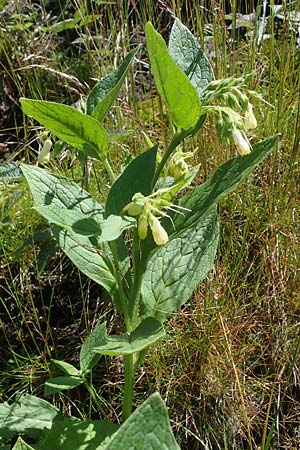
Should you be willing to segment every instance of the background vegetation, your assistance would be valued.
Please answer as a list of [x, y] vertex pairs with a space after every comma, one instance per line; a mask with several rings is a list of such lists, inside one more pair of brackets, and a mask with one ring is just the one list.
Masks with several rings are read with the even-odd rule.
[[[136, 404], [158, 389], [167, 403], [175, 435], [183, 449], [300, 449], [300, 408], [299, 323], [300, 301], [299, 265], [299, 173], [300, 105], [299, 1], [287, 3], [277, 15], [271, 7], [265, 11], [267, 21], [258, 20], [264, 11], [257, 2], [219, 1], [86, 1], [82, 0], [52, 1], [1, 1], [0, 17], [0, 157], [2, 162], [23, 161], [35, 163], [39, 146], [37, 134], [42, 130], [22, 114], [18, 102], [20, 97], [60, 101], [69, 105], [80, 103], [96, 80], [118, 66], [130, 49], [141, 43], [141, 48], [124, 88], [107, 121], [109, 130], [130, 130], [125, 139], [115, 141], [112, 150], [117, 161], [119, 154], [138, 154], [147, 148], [147, 139], [164, 143], [168, 133], [167, 116], [155, 91], [144, 43], [144, 25], [148, 19], [167, 37], [175, 15], [195, 33], [205, 49], [218, 77], [248, 75], [248, 87], [262, 94], [264, 102], [254, 101], [259, 124], [252, 141], [257, 141], [278, 132], [282, 136], [272, 155], [257, 172], [221, 205], [222, 238], [214, 270], [189, 303], [168, 322], [166, 340], [152, 349], [136, 382]], [[99, 287], [81, 275], [47, 238], [46, 226], [34, 211], [25, 183], [12, 179], [0, 182], [0, 400], [11, 399], [17, 390], [43, 396], [43, 382], [56, 371], [50, 364], [51, 357], [77, 364], [80, 343], [102, 314], [116, 323], [115, 313]], [[114, 421], [120, 417], [120, 384], [123, 380], [118, 361], [104, 358], [101, 370], [94, 374], [93, 384], [104, 410]], [[90, 189], [101, 201], [101, 186], [107, 181], [97, 165], [86, 167], [85, 174], [74, 150], [57, 142], [50, 169], [72, 177], [81, 183], [87, 175], [91, 179]], [[191, 149], [198, 147], [199, 181], [204, 180], [219, 163], [233, 156], [234, 150], [218, 145], [211, 124], [192, 140]], [[85, 391], [79, 389], [54, 396], [52, 401], [64, 411], [82, 417], [98, 417]], [[248, 15], [258, 6], [256, 15]]]

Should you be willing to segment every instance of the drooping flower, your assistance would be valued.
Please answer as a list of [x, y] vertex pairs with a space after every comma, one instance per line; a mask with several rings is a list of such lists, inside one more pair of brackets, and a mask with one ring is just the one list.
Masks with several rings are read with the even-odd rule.
[[47, 138], [44, 142], [42, 149], [39, 153], [38, 156], [37, 161], [44, 164], [49, 162], [50, 160], [50, 151], [52, 147], [52, 142], [50, 138]]
[[158, 245], [162, 245], [166, 244], [169, 240], [168, 234], [161, 224], [159, 220], [159, 219], [154, 216], [153, 215], [150, 219], [150, 227], [152, 231], [153, 238], [156, 244]]
[[257, 126], [257, 121], [255, 116], [253, 112], [253, 107], [251, 103], [249, 101], [247, 111], [245, 112], [244, 125], [246, 130], [248, 130], [255, 129]]
[[239, 155], [243, 156], [248, 154], [251, 153], [251, 147], [249, 142], [245, 135], [243, 135], [243, 134], [240, 130], [234, 129], [232, 132], [232, 136]]

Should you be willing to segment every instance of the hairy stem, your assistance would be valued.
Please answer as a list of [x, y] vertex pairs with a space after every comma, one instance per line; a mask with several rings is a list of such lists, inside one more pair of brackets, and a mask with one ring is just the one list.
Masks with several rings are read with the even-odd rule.
[[124, 394], [123, 403], [122, 418], [123, 422], [131, 415], [132, 409], [133, 392], [134, 378], [134, 354], [130, 354], [125, 356], [125, 375]]
[[104, 158], [103, 160], [103, 164], [109, 176], [111, 184], [112, 183], [113, 183], [116, 177], [109, 162], [107, 158]]
[[181, 141], [182, 137], [182, 133], [176, 133], [173, 137], [160, 162], [154, 176], [152, 184], [152, 189], [154, 188], [165, 165], [168, 159], [171, 154], [179, 144]]
[[129, 318], [128, 309], [128, 300], [126, 295], [124, 291], [122, 279], [121, 274], [121, 270], [119, 264], [117, 249], [115, 240], [110, 243], [111, 252], [112, 251], [115, 269], [115, 274], [118, 286], [118, 290], [119, 292], [122, 310], [126, 327], [126, 331], [129, 332], [131, 331], [131, 323]]
[[141, 277], [141, 265], [139, 249], [140, 242], [137, 229], [134, 229], [133, 238], [133, 256], [134, 274], [134, 278], [133, 285], [131, 291], [129, 305], [129, 316], [132, 328], [134, 329], [138, 324], [139, 312], [140, 295]]

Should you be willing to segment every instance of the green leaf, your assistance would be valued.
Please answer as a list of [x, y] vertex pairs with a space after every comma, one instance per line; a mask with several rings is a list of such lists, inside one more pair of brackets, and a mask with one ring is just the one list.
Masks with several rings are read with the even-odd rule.
[[51, 428], [54, 420], [61, 419], [61, 415], [59, 410], [46, 401], [28, 394], [19, 396], [11, 405], [6, 402], [0, 404], [0, 435], [8, 431], [16, 433], [25, 433], [29, 436], [36, 436], [36, 432], [47, 428]]
[[51, 362], [59, 369], [64, 373], [71, 376], [78, 376], [79, 374], [79, 373], [78, 369], [71, 364], [64, 361], [57, 360], [55, 359], [51, 359]]
[[44, 395], [46, 396], [54, 394], [60, 392], [64, 390], [68, 390], [78, 386], [83, 383], [84, 380], [80, 377], [70, 376], [60, 376], [62, 377], [57, 377], [48, 379], [45, 383], [44, 390]]
[[17, 179], [24, 177], [23, 176], [22, 172], [18, 164], [14, 162], [8, 162], [0, 164], [0, 181], [9, 181]]
[[110, 261], [110, 250], [108, 249], [101, 248], [96, 241], [92, 242], [88, 237], [74, 233], [74, 234], [55, 225], [53, 225], [52, 228], [53, 234], [57, 241], [60, 247], [71, 260], [76, 267], [83, 273], [102, 286], [113, 296], [117, 294], [118, 288], [116, 279], [114, 275], [114, 269]]
[[191, 212], [186, 212], [183, 217], [176, 213], [174, 220], [176, 230], [182, 227], [190, 227], [196, 221], [197, 221], [212, 208], [223, 198], [239, 186], [239, 185], [267, 155], [277, 141], [278, 136], [273, 136], [254, 145], [252, 152], [248, 155], [242, 156], [238, 156], [220, 165], [213, 175], [204, 183], [196, 188], [190, 193], [180, 199], [179, 204], [191, 210]]
[[155, 171], [157, 145], [149, 150], [143, 153], [136, 158], [128, 165], [124, 171], [115, 181], [110, 190], [106, 204], [106, 216], [113, 214], [119, 215], [123, 208], [131, 201], [134, 194], [140, 192], [147, 197], [151, 192], [152, 181]]
[[167, 410], [165, 405], [159, 394], [155, 393], [144, 402], [127, 420], [112, 437], [105, 450], [180, 450], [180, 449], [174, 438], [170, 425]]
[[187, 76], [197, 91], [201, 98], [203, 89], [212, 81], [214, 80], [214, 74], [210, 63], [201, 48], [197, 40], [189, 30], [176, 18], [171, 31], [168, 49], [170, 54], [176, 63]]
[[200, 117], [200, 100], [197, 91], [183, 71], [178, 66], [170, 55], [164, 40], [154, 29], [151, 23], [147, 22], [145, 30], [146, 34], [148, 51], [154, 75], [157, 88], [159, 93], [165, 101], [170, 112], [172, 121], [178, 130], [188, 130], [195, 127]]
[[51, 223], [55, 224], [67, 230], [77, 234], [89, 237], [98, 235], [98, 243], [112, 241], [118, 238], [126, 229], [130, 228], [136, 224], [135, 219], [130, 217], [123, 218], [119, 216], [112, 215], [100, 222], [97, 222], [92, 216], [88, 216], [76, 210], [62, 209], [55, 206], [39, 206], [35, 208], [39, 213]]
[[107, 155], [108, 139], [108, 135], [106, 131], [98, 121], [74, 108], [65, 105], [51, 102], [21, 98], [21, 103], [23, 112], [38, 121], [48, 129], [53, 134], [73, 147], [83, 151], [86, 156], [91, 156], [101, 160]]
[[100, 122], [102, 122], [105, 116], [116, 97], [122, 85], [130, 67], [133, 60], [139, 48], [133, 50], [128, 54], [119, 68], [112, 73], [109, 74], [99, 81], [96, 84], [90, 93], [87, 99], [87, 114], [91, 115]]
[[143, 317], [150, 315], [162, 321], [166, 319], [170, 313], [187, 301], [211, 268], [213, 264], [217, 248], [218, 236], [218, 225], [215, 212], [217, 203], [238, 186], [241, 182], [263, 159], [271, 149], [277, 140], [277, 135], [253, 146], [253, 150], [250, 154], [243, 157], [239, 156], [222, 164], [206, 182], [196, 188], [190, 193], [180, 199], [179, 204], [191, 211], [185, 211], [184, 215], [176, 214], [173, 218], [176, 232], [172, 230], [171, 226], [167, 221], [163, 223], [171, 235], [170, 241], [165, 245], [154, 249], [147, 263], [141, 286]]
[[102, 342], [99, 342], [98, 346], [94, 347], [93, 351], [101, 354], [114, 356], [127, 355], [140, 351], [148, 347], [166, 334], [165, 333], [161, 323], [153, 318], [149, 317], [140, 323], [140, 324], [132, 333], [115, 336], [109, 336], [105, 333]]
[[51, 429], [44, 432], [39, 442], [35, 447], [36, 450], [96, 450], [107, 437], [112, 435], [118, 429], [118, 425], [113, 424], [107, 421], [100, 421], [90, 420], [80, 421], [70, 417], [66, 417], [64, 420], [53, 424]]
[[33, 447], [32, 447], [25, 442], [21, 437], [18, 437], [18, 438], [12, 450], [34, 450]]
[[[98, 203], [85, 191], [79, 188], [76, 183], [64, 177], [49, 173], [45, 170], [40, 168], [22, 164], [21, 168], [31, 190], [36, 208], [45, 207], [49, 207], [59, 208], [63, 211], [73, 210], [83, 214], [92, 215], [97, 222], [103, 221], [103, 207]], [[114, 273], [114, 269], [110, 261], [112, 256], [108, 244], [100, 243], [92, 238], [65, 230], [53, 224], [51, 228], [60, 247], [67, 255], [79, 270], [104, 287], [111, 295], [115, 295], [115, 301], [118, 303], [117, 297], [118, 293], [117, 283]], [[123, 261], [124, 267], [126, 266], [126, 254]]]
[[80, 352], [80, 369], [83, 371], [88, 371], [92, 369], [92, 368], [96, 366], [101, 356], [93, 352], [93, 348], [98, 346], [105, 339], [106, 333], [106, 323], [104, 322], [97, 325], [95, 329], [89, 334], [82, 345]]
[[205, 277], [213, 266], [218, 244], [219, 230], [216, 210], [213, 211], [194, 224], [191, 228], [186, 228], [174, 234], [168, 243], [163, 246], [156, 248], [148, 260], [141, 284], [141, 296], [142, 317], [152, 316], [161, 321], [163, 321], [175, 310], [186, 302], [192, 295], [194, 291]]

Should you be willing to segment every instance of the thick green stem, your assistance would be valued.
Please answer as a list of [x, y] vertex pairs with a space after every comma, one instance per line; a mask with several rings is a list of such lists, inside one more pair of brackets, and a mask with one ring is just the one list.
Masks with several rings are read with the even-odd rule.
[[131, 323], [129, 318], [128, 309], [128, 300], [124, 291], [121, 274], [121, 269], [120, 269], [118, 256], [117, 249], [115, 241], [112, 241], [110, 245], [110, 246], [113, 256], [115, 268], [115, 274], [118, 286], [118, 290], [119, 292], [122, 309], [123, 314], [127, 332], [131, 331]]
[[134, 278], [133, 285], [131, 291], [129, 305], [129, 315], [131, 326], [134, 329], [138, 325], [139, 309], [140, 292], [141, 278], [141, 266], [140, 255], [139, 250], [140, 242], [137, 229], [134, 229], [133, 238], [133, 256], [134, 274]]
[[131, 415], [132, 409], [133, 394], [134, 376], [134, 354], [130, 354], [125, 356], [125, 375], [124, 394], [123, 403], [122, 418], [123, 422]]
[[181, 142], [182, 138], [182, 133], [176, 133], [173, 137], [161, 160], [157, 169], [154, 176], [152, 184], [152, 189], [154, 188], [165, 165], [168, 159], [171, 154], [179, 144]]
[[114, 182], [116, 177], [109, 162], [107, 158], [104, 158], [103, 160], [103, 164], [109, 176], [111, 183], [113, 183]]

